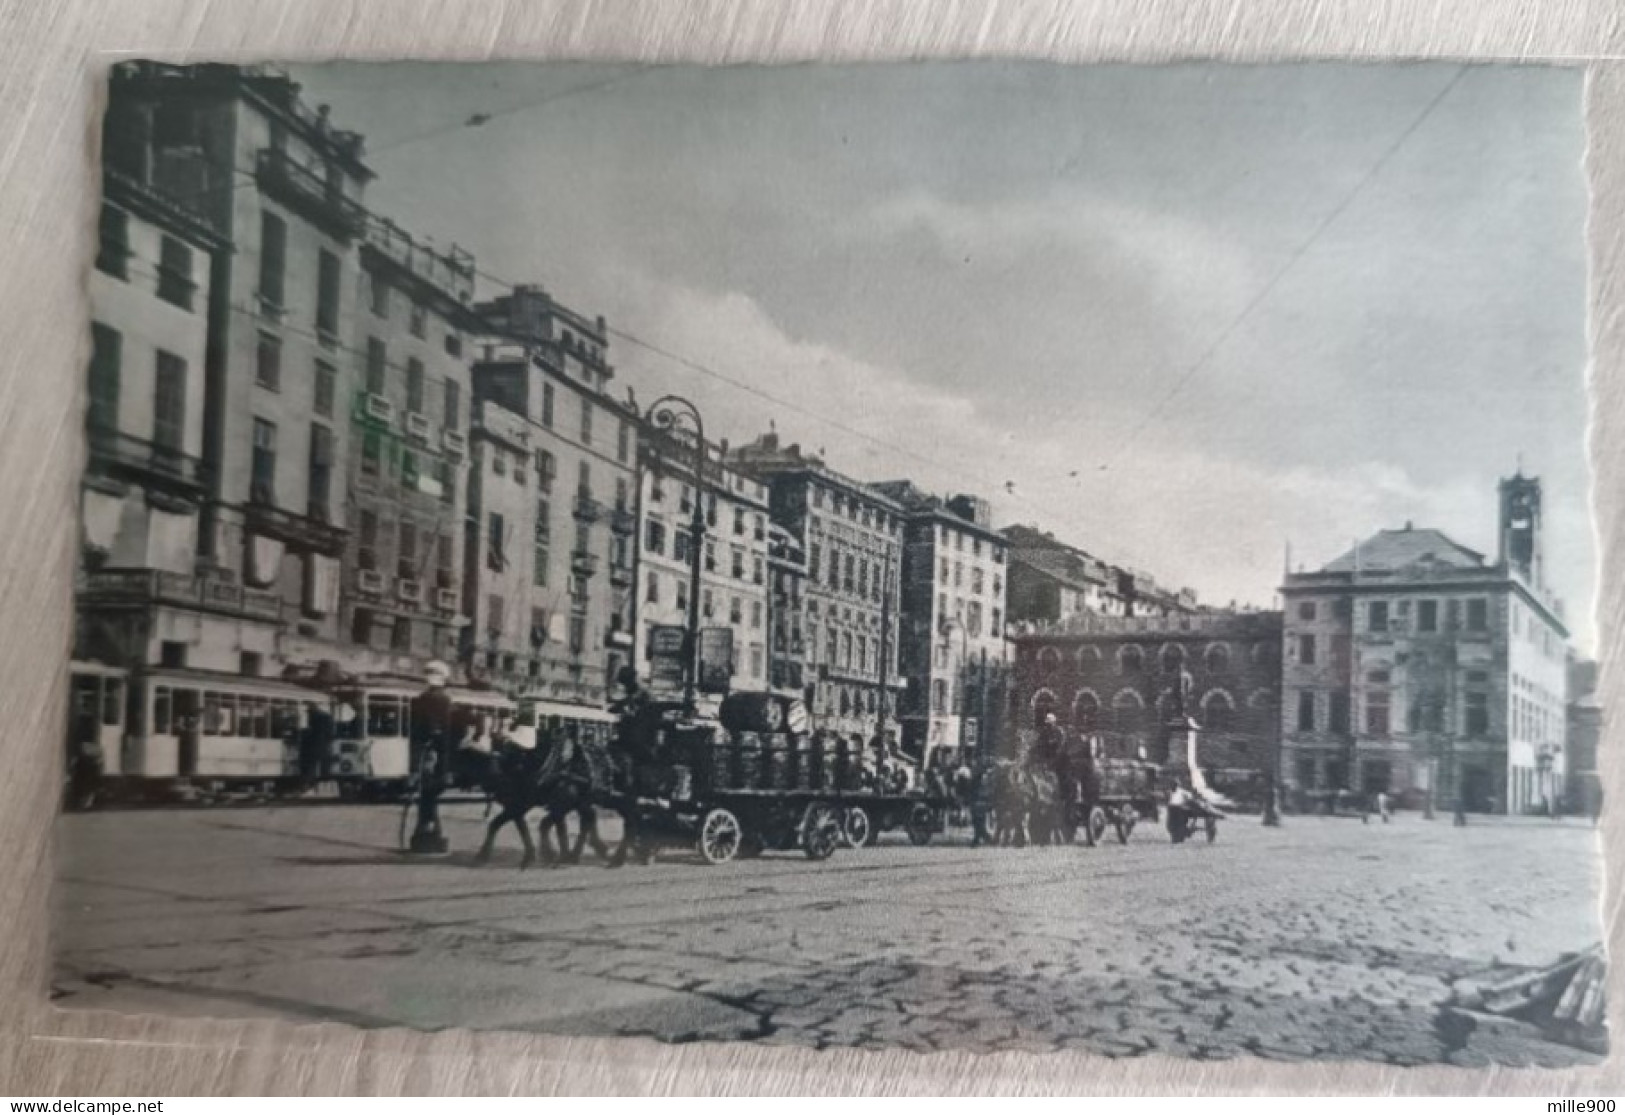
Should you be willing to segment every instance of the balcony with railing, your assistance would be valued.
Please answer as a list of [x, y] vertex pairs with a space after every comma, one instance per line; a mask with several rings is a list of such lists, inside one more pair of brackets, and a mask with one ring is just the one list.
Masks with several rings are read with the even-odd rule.
[[571, 553], [571, 569], [573, 574], [584, 577], [590, 577], [597, 572], [599, 559], [598, 555], [585, 551], [578, 550]]
[[259, 151], [256, 164], [256, 177], [261, 188], [341, 238], [353, 238], [365, 230], [368, 214], [360, 203], [342, 192], [342, 175], [329, 179], [293, 159], [286, 150], [266, 148]]
[[364, 245], [405, 273], [446, 294], [460, 303], [467, 303], [474, 296], [475, 262], [471, 254], [455, 245], [444, 249], [438, 248], [428, 240], [415, 237], [386, 218], [371, 215], [366, 222]]
[[629, 588], [634, 582], [635, 578], [634, 571], [630, 565], [620, 564], [611, 564], [609, 571], [609, 577], [611, 584], [618, 588]]
[[272, 621], [281, 620], [282, 600], [277, 594], [246, 588], [230, 578], [214, 575], [198, 575], [157, 570], [134, 569], [130, 570], [104, 570], [87, 573], [78, 593], [81, 605], [173, 605]]
[[623, 507], [616, 507], [610, 511], [609, 521], [610, 529], [617, 534], [630, 535], [636, 532], [636, 515], [631, 511]]
[[140, 439], [116, 430], [92, 427], [88, 431], [91, 471], [170, 491], [181, 496], [200, 498], [207, 488], [208, 472], [203, 461], [172, 447]]
[[279, 540], [297, 549], [335, 557], [340, 556], [345, 548], [347, 530], [309, 515], [302, 515], [276, 506], [268, 497], [270, 493], [256, 489], [256, 497], [245, 506], [245, 523], [251, 532]]
[[585, 523], [597, 522], [604, 515], [604, 507], [585, 492], [578, 492], [573, 505], [573, 514], [579, 520]]

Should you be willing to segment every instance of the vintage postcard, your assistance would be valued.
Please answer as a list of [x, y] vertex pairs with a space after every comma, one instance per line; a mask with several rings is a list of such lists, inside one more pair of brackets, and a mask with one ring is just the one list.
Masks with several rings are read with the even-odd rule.
[[123, 61], [112, 67], [103, 119], [70, 707], [65, 718], [53, 1000], [66, 1008], [836, 1048], [1552, 1066], [1596, 1063], [1604, 1054], [1593, 544], [1588, 476], [1581, 72], [1500, 65], [1066, 66], [1004, 62], [729, 68], [539, 64], [246, 66]]

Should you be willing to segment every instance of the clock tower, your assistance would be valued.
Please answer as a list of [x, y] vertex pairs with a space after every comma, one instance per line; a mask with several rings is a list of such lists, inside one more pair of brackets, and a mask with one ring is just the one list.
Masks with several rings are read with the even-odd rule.
[[1543, 557], [1541, 542], [1541, 486], [1538, 478], [1526, 477], [1520, 472], [1500, 482], [1500, 540], [1499, 561], [1533, 587], [1542, 587], [1544, 578]]

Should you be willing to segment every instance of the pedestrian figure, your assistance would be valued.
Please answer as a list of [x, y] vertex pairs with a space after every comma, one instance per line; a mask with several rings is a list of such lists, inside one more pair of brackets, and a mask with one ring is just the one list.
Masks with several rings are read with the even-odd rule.
[[1464, 799], [1458, 794], [1455, 799], [1454, 806], [1454, 827], [1464, 827], [1467, 823], [1467, 818], [1464, 803]]
[[1388, 795], [1385, 791], [1379, 791], [1376, 796], [1377, 811], [1383, 824], [1390, 823], [1391, 813], [1391, 807]]

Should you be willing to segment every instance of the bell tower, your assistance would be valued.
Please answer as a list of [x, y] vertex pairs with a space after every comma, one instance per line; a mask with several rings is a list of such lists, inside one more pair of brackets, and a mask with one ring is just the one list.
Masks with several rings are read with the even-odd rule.
[[1543, 557], [1541, 539], [1542, 494], [1539, 478], [1524, 476], [1521, 471], [1500, 481], [1500, 541], [1499, 562], [1518, 574], [1530, 585], [1538, 588], [1544, 584]]

